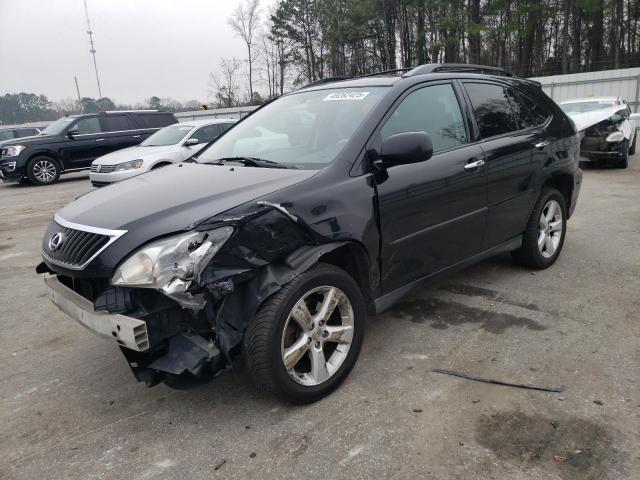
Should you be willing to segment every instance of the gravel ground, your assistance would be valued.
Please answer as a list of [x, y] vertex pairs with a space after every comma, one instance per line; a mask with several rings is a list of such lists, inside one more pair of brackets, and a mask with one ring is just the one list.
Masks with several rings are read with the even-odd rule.
[[[0, 479], [210, 478], [405, 479], [640, 479], [640, 322], [640, 156], [634, 157], [628, 170], [587, 167], [576, 213], [570, 222], [564, 251], [554, 267], [537, 273], [514, 266], [508, 255], [489, 260], [434, 285], [421, 288], [385, 314], [369, 319], [362, 353], [352, 374], [338, 391], [314, 405], [296, 408], [258, 394], [242, 371], [225, 374], [208, 385], [189, 391], [174, 391], [162, 385], [150, 389], [135, 381], [116, 346], [97, 338], [57, 310], [47, 298], [42, 280], [35, 272], [43, 231], [56, 210], [90, 188], [87, 174], [66, 175], [56, 186], [41, 188], [10, 184], [0, 186]], [[550, 386], [566, 385], [565, 393], [556, 394], [485, 384], [433, 373], [432, 368], [455, 369], [485, 377]]]

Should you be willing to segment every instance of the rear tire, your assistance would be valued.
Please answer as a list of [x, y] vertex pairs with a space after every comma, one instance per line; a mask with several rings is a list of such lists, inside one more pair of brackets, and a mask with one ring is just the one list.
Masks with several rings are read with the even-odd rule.
[[60, 168], [57, 161], [47, 156], [37, 156], [29, 161], [27, 165], [27, 176], [33, 185], [40, 186], [53, 184], [58, 181], [60, 174]]
[[[243, 355], [253, 381], [260, 390], [273, 394], [291, 403], [308, 403], [316, 401], [333, 391], [346, 377], [356, 362], [364, 336], [365, 314], [365, 303], [360, 289], [351, 276], [335, 266], [319, 263], [307, 271], [297, 276], [263, 304], [254, 319], [246, 330], [243, 343]], [[328, 315], [323, 314], [323, 305], [332, 306]]]
[[636, 151], [637, 133], [634, 136], [634, 138], [630, 148], [629, 149], [629, 153], [630, 155], [634, 155]]
[[521, 265], [538, 269], [544, 269], [550, 267], [556, 260], [561, 252], [566, 234], [567, 209], [564, 197], [558, 190], [551, 188], [544, 188], [529, 219], [523, 238], [522, 247], [512, 252], [513, 259]]

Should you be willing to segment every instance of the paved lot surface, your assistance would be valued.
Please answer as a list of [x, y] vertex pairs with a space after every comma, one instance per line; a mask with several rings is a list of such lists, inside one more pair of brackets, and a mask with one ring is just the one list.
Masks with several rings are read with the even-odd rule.
[[[628, 170], [587, 167], [577, 211], [570, 224], [563, 254], [552, 269], [535, 273], [513, 266], [508, 255], [485, 262], [433, 286], [422, 288], [389, 312], [368, 321], [366, 339], [358, 364], [343, 386], [328, 398], [311, 406], [293, 407], [256, 394], [243, 373], [226, 374], [205, 387], [185, 392], [174, 391], [162, 385], [149, 389], [135, 381], [116, 346], [97, 338], [58, 311], [47, 299], [41, 278], [35, 274], [41, 236], [54, 211], [90, 188], [86, 174], [77, 174], [48, 189], [0, 184], [0, 479], [184, 478], [507, 479], [640, 479], [640, 157], [634, 157]], [[479, 383], [429, 372], [434, 367], [456, 369], [486, 377], [567, 388], [564, 394], [545, 393]]]

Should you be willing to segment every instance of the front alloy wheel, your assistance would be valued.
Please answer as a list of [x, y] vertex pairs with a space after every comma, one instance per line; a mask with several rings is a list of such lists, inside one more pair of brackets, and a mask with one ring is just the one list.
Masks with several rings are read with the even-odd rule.
[[27, 169], [27, 174], [30, 181], [35, 185], [46, 185], [54, 183], [58, 180], [60, 174], [60, 170], [57, 163], [49, 157], [40, 156], [33, 159], [29, 162]]
[[262, 390], [275, 394], [285, 400], [296, 403], [306, 403], [315, 401], [328, 394], [341, 383], [355, 364], [363, 340], [365, 309], [363, 297], [355, 280], [342, 270], [332, 265], [320, 263], [295, 278], [262, 304], [255, 318], [247, 328], [243, 344], [244, 358], [255, 384]]
[[336, 287], [328, 286], [320, 286], [308, 291], [294, 306], [286, 321], [282, 337], [281, 349], [282, 361], [290, 377], [301, 385], [314, 386], [323, 383], [337, 372], [347, 357], [353, 338], [354, 315], [352, 305], [344, 293]]

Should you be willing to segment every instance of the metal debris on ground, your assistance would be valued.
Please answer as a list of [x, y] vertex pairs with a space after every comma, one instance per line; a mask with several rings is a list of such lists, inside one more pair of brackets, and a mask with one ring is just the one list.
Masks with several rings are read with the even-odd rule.
[[492, 384], [514, 387], [555, 393], [560, 393], [564, 391], [564, 385], [557, 387], [545, 387], [526, 384], [522, 384], [507, 382], [479, 377], [467, 374], [462, 372], [444, 369], [434, 368], [432, 372], [444, 374], [458, 377], [470, 380]]

